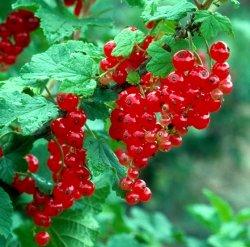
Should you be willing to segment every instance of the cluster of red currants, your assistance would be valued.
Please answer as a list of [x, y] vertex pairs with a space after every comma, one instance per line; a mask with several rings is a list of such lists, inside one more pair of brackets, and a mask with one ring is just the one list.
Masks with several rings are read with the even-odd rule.
[[[105, 72], [105, 75], [101, 77], [100, 82], [104, 85], [109, 84], [112, 80], [118, 84], [122, 84], [126, 82], [129, 71], [137, 70], [141, 64], [147, 60], [147, 55], [146, 51], [148, 47], [153, 40], [153, 36], [148, 35], [143, 42], [137, 46], [135, 46], [133, 51], [128, 58], [121, 57], [123, 56], [117, 57], [113, 56], [112, 53], [116, 46], [115, 42], [113, 40], [106, 43], [103, 49], [106, 57], [100, 63], [100, 67], [103, 72]], [[137, 29], [131, 26], [130, 28], [133, 32]]]
[[117, 106], [111, 114], [111, 119], [110, 136], [114, 139], [121, 141], [126, 145], [126, 151], [118, 150], [116, 153], [120, 163], [128, 168], [126, 177], [122, 179], [120, 185], [123, 190], [127, 191], [126, 196], [126, 201], [131, 205], [150, 200], [151, 194], [144, 181], [138, 179], [139, 174], [139, 170], [146, 167], [150, 158], [155, 155], [157, 151], [168, 151], [173, 147], [179, 147], [182, 143], [182, 137], [187, 134], [189, 126], [198, 129], [204, 129], [208, 127], [210, 120], [210, 114], [219, 110], [223, 100], [223, 95], [231, 93], [233, 86], [231, 79], [229, 64], [225, 61], [229, 58], [230, 52], [228, 46], [222, 41], [212, 44], [209, 55], [215, 62], [210, 72], [204, 65], [200, 64], [200, 60], [190, 51], [186, 50], [182, 50], [176, 53], [173, 57], [173, 63], [175, 70], [165, 78], [154, 77], [151, 73], [147, 72], [141, 76], [141, 83], [140, 87], [131, 87], [120, 93], [117, 102]]
[[81, 14], [81, 11], [84, 6], [83, 0], [64, 0], [64, 2], [65, 6], [69, 7], [74, 6], [74, 13], [77, 17], [78, 16]]
[[[78, 200], [85, 196], [91, 196], [94, 192], [95, 188], [94, 184], [90, 181], [91, 176], [89, 171], [86, 166], [86, 151], [83, 149], [84, 133], [83, 127], [86, 121], [86, 116], [84, 112], [78, 108], [79, 100], [77, 96], [73, 94], [59, 94], [57, 97], [57, 103], [60, 109], [65, 112], [65, 117], [53, 120], [51, 124], [53, 139], [48, 142], [48, 150], [50, 154], [47, 164], [53, 175], [54, 187], [51, 195], [42, 194], [37, 187], [36, 189], [35, 181], [29, 176], [23, 179], [16, 175], [13, 185], [19, 192], [25, 192], [33, 195], [33, 201], [27, 205], [27, 214], [32, 217], [36, 225], [40, 227], [46, 228], [50, 226], [52, 222], [52, 217], [58, 216], [61, 213], [72, 206], [75, 200]], [[36, 173], [39, 167], [37, 158], [32, 155], [27, 155], [25, 158], [28, 164], [28, 169], [29, 173]], [[42, 231], [36, 234], [35, 239], [39, 246], [45, 246], [48, 244], [50, 237], [47, 232]]]
[[30, 33], [39, 27], [39, 18], [35, 17], [33, 13], [27, 10], [18, 10], [9, 14], [5, 23], [0, 24], [0, 70], [5, 70], [11, 65], [15, 63], [17, 56], [21, 53], [23, 49], [29, 45], [30, 41]]

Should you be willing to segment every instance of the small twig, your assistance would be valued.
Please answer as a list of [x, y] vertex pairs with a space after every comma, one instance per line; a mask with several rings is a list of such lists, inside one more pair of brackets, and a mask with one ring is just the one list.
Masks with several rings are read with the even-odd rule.
[[202, 9], [206, 9], [204, 10], [211, 8], [209, 7], [213, 4], [214, 0], [206, 0], [202, 5]]
[[47, 87], [46, 85], [45, 88], [44, 88], [48, 95], [55, 104], [56, 102], [54, 98]]
[[198, 0], [194, 0], [195, 3], [198, 9], [201, 9], [202, 7], [202, 3]]
[[99, 139], [98, 138], [95, 134], [86, 123], [85, 125], [86, 129], [90, 132], [95, 139]]

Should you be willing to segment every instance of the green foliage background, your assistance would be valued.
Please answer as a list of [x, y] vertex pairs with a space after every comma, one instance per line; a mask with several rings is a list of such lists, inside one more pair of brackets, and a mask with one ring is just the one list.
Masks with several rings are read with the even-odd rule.
[[[88, 202], [83, 202], [86, 208], [81, 214], [85, 215], [81, 223], [73, 222], [65, 231], [70, 232], [77, 224], [85, 226], [84, 233], [90, 238], [80, 245], [73, 246], [92, 246], [91, 237], [98, 230], [100, 234], [99, 241], [96, 246], [120, 247], [127, 246], [135, 247], [150, 246], [181, 246], [200, 247], [204, 246], [225, 247], [250, 247], [249, 227], [246, 222], [250, 219], [249, 207], [250, 203], [250, 154], [249, 150], [250, 138], [250, 79], [249, 58], [250, 24], [249, 16], [250, 8], [249, 1], [241, 1], [241, 6], [234, 11], [226, 5], [222, 11], [225, 15], [229, 16], [233, 24], [235, 34], [235, 38], [227, 38], [231, 48], [232, 56], [230, 61], [235, 85], [233, 94], [226, 98], [224, 106], [220, 113], [213, 115], [213, 120], [208, 130], [200, 132], [192, 130], [185, 139], [183, 146], [166, 154], [159, 154], [151, 161], [151, 165], [143, 174], [154, 194], [153, 200], [143, 207], [131, 209], [126, 207], [114, 194], [110, 196], [102, 212], [98, 216], [95, 222], [86, 215], [91, 212], [98, 213], [101, 209], [88, 207]], [[131, 7], [116, 0], [99, 0], [92, 10], [92, 13], [98, 16], [102, 12], [102, 18], [112, 18], [114, 21], [112, 26], [82, 28], [83, 37], [89, 37], [85, 40], [96, 43], [96, 39], [103, 42], [113, 38], [118, 31], [129, 25], [135, 25], [143, 29], [143, 24], [140, 18], [140, 10], [136, 7]], [[30, 61], [31, 55], [48, 50], [49, 44], [43, 38], [43, 33], [39, 30], [33, 36], [32, 42], [18, 60], [18, 64], [6, 73], [0, 74], [0, 79], [4, 80], [16, 75], [23, 64]], [[16, 235], [23, 239], [25, 246], [32, 246], [32, 242], [25, 242], [29, 238], [25, 234], [26, 230], [31, 227], [28, 222], [24, 224], [24, 215], [15, 215], [14, 219], [17, 225], [22, 225], [16, 229]], [[7, 15], [11, 10], [11, 1], [0, 1], [0, 19], [4, 20]], [[230, 206], [209, 191], [204, 192], [212, 206], [207, 206], [207, 201], [202, 194], [203, 188], [207, 188], [225, 198], [232, 206], [236, 212], [246, 208], [238, 214], [232, 212]], [[12, 240], [5, 242], [0, 239], [0, 246], [17, 246]], [[106, 155], [110, 155], [102, 144], [97, 148]], [[100, 195], [104, 195], [107, 188], [100, 185]], [[91, 108], [93, 102], [85, 102]], [[64, 224], [58, 220], [55, 225]], [[6, 237], [6, 231], [0, 234]], [[79, 235], [83, 233], [79, 228]], [[5, 228], [10, 226], [6, 223]], [[96, 228], [99, 223], [100, 229]], [[64, 218], [68, 218], [66, 213]], [[100, 113], [105, 114], [104, 110]]]

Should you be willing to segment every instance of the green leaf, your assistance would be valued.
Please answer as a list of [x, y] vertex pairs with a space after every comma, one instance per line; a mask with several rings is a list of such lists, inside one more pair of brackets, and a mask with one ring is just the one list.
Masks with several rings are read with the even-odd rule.
[[95, 246], [94, 243], [97, 235], [98, 225], [97, 221], [95, 219], [93, 214], [89, 213], [86, 214], [86, 212], [81, 210], [68, 210], [60, 216], [54, 219], [52, 227], [50, 228], [50, 232], [52, 236], [52, 241], [49, 247], [73, 247], [71, 246], [78, 247], [91, 247]]
[[86, 113], [88, 119], [91, 120], [102, 119], [104, 120], [108, 118], [110, 114], [109, 109], [110, 107], [108, 106], [110, 102], [114, 101], [117, 97], [117, 93], [113, 90], [109, 89], [104, 89], [97, 87], [94, 94], [93, 93], [93, 97], [86, 99], [82, 102], [82, 107]]
[[[85, 147], [87, 150], [87, 154], [88, 166], [92, 172], [94, 176], [97, 176], [103, 173], [112, 171], [114, 174], [116, 179], [118, 179], [124, 176], [125, 175], [123, 167], [120, 165], [118, 160], [116, 156], [105, 141], [104, 139], [96, 139], [90, 136], [88, 136], [85, 141]], [[113, 179], [116, 181], [118, 180]]]
[[211, 39], [217, 37], [218, 37], [218, 35], [222, 33], [226, 33], [230, 35], [233, 35], [233, 31], [231, 22], [229, 18], [220, 14], [221, 13], [216, 12], [212, 12], [205, 10], [201, 10], [196, 12], [194, 22], [197, 23], [201, 24], [200, 29], [201, 34], [207, 39]]
[[[96, 81], [93, 79], [98, 69], [97, 63], [92, 59], [90, 55], [85, 55], [90, 53], [90, 46], [88, 46], [84, 43], [80, 41], [68, 41], [68, 42], [51, 46], [46, 52], [36, 55], [32, 57], [31, 62], [23, 66], [20, 74], [23, 80], [27, 81], [26, 85], [31, 85], [35, 86], [37, 84], [47, 82], [47, 80], [55, 80], [61, 82], [60, 90], [64, 92], [69, 92], [76, 93], [82, 95], [86, 97], [92, 95], [96, 86]], [[84, 54], [85, 50], [83, 50], [87, 47], [86, 54]], [[96, 51], [95, 49], [92, 50]]]
[[148, 64], [147, 65], [147, 70], [151, 72], [156, 76], [165, 77], [173, 68], [171, 60], [171, 53], [166, 51], [162, 46], [162, 45], [161, 41], [156, 41], [151, 44], [148, 49], [148, 53], [151, 58]]
[[19, 0], [16, 4], [13, 5], [14, 8], [26, 6], [24, 7], [36, 6], [36, 16], [38, 16], [40, 20], [40, 27], [42, 28], [45, 35], [49, 43], [53, 44], [54, 43], [61, 41], [67, 37], [71, 37], [74, 31], [79, 30], [85, 29], [90, 26], [110, 27], [110, 19], [97, 18], [93, 18], [89, 17], [88, 18], [80, 19], [69, 13], [66, 8], [62, 6], [58, 6], [55, 0], [51, 0], [49, 4], [42, 1]]
[[163, 243], [167, 243], [171, 242], [173, 233], [173, 228], [171, 224], [167, 218], [162, 214], [160, 213], [156, 213], [150, 214], [143, 210], [139, 208], [133, 208], [131, 211], [131, 217], [126, 219], [126, 221], [127, 225], [131, 228], [133, 233], [137, 233], [139, 235], [143, 236], [146, 241], [150, 243], [160, 242]]
[[108, 241], [107, 246], [108, 247], [128, 247], [126, 246], [133, 247], [142, 247], [146, 245], [141, 244], [137, 241], [133, 235], [127, 234], [118, 234], [120, 235], [115, 235]]
[[178, 21], [186, 16], [187, 16], [188, 13], [193, 12], [196, 8], [196, 6], [190, 2], [186, 0], [181, 0], [177, 1], [173, 4], [161, 5], [161, 2], [158, 4], [153, 1], [148, 1], [147, 6], [142, 14], [142, 18], [146, 21], [160, 20], [164, 19], [165, 20]]
[[204, 194], [216, 211], [221, 220], [221, 221], [225, 222], [229, 221], [233, 219], [233, 211], [231, 207], [228, 202], [227, 202], [217, 195], [211, 191], [209, 190], [204, 190]]
[[250, 208], [246, 208], [242, 210], [236, 215], [236, 218], [237, 222], [242, 223], [249, 222], [250, 220]]
[[133, 85], [138, 85], [140, 82], [140, 76], [138, 72], [134, 71], [130, 71], [128, 74], [126, 81], [130, 84]]
[[235, 7], [239, 7], [240, 6], [240, 2], [237, 0], [219, 0], [220, 2], [224, 4], [225, 3], [229, 2], [233, 4]]
[[143, 7], [145, 3], [145, 1], [143, 0], [126, 0], [126, 1], [129, 5], [134, 6]]
[[0, 179], [6, 183], [10, 185], [13, 181], [15, 173], [15, 171], [19, 171], [22, 172], [27, 170], [27, 165], [23, 157], [28, 153], [31, 148], [32, 144], [32, 138], [25, 138], [21, 136], [10, 134], [7, 141], [5, 139], [7, 136], [1, 140], [1, 143], [5, 141], [6, 141], [10, 142], [5, 146], [8, 146], [7, 150], [4, 150], [4, 155], [0, 160]]
[[210, 206], [202, 204], [194, 204], [196, 205], [192, 205], [187, 208], [189, 213], [204, 226], [210, 230], [214, 230], [219, 229], [219, 222], [218, 218], [216, 214], [216, 210]]
[[[70, 209], [72, 210], [68, 210], [61, 215], [53, 219], [53, 223], [48, 231], [51, 236], [51, 241], [48, 247], [83, 247], [94, 247], [95, 240], [97, 235], [98, 225], [97, 221], [95, 220], [94, 215], [81, 210], [74, 210]], [[24, 222], [21, 226], [14, 230], [17, 235], [20, 241], [21, 246], [26, 246], [35, 247], [37, 246], [31, 236], [33, 235], [33, 224], [28, 222]]]
[[26, 94], [23, 94], [19, 92], [6, 92], [0, 96], [0, 134], [1, 136], [4, 127], [8, 127], [13, 128], [18, 132], [24, 135], [30, 135], [41, 128], [44, 124], [48, 122], [52, 119], [56, 117], [58, 113], [57, 107], [52, 103], [48, 101], [43, 97], [39, 96], [32, 97]]
[[10, 199], [8, 194], [1, 188], [0, 189], [0, 228], [0, 235], [6, 238], [10, 235], [11, 231], [12, 221], [13, 208], [12, 203]]
[[47, 165], [47, 161], [49, 157], [49, 153], [47, 149], [47, 147], [48, 141], [44, 139], [40, 139], [35, 142], [34, 141], [33, 147], [30, 153], [34, 155], [38, 158], [39, 162], [39, 169], [37, 173], [32, 174], [32, 176], [35, 180], [38, 187], [42, 192], [47, 193], [51, 192], [51, 191], [53, 187], [53, 180], [51, 175], [51, 171], [49, 170]]
[[116, 44], [116, 46], [112, 54], [115, 56], [120, 56], [127, 57], [131, 54], [133, 49], [135, 45], [141, 43], [144, 39], [145, 38], [145, 34], [142, 32], [138, 30], [133, 31], [129, 28], [126, 28], [115, 37], [114, 40]]

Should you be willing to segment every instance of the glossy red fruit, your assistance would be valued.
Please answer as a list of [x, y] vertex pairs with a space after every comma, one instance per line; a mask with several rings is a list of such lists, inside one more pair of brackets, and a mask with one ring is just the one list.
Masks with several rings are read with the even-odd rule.
[[36, 225], [43, 227], [49, 227], [51, 224], [51, 217], [48, 217], [50, 216], [43, 214], [45, 213], [38, 212], [36, 214], [35, 212], [34, 218], [33, 218]]
[[210, 50], [210, 54], [211, 58], [215, 60], [216, 62], [223, 63], [227, 61], [230, 55], [230, 51], [229, 48], [226, 43], [222, 41], [218, 41], [211, 46]]
[[139, 170], [136, 168], [134, 168], [130, 167], [127, 172], [128, 177], [133, 180], [138, 179], [139, 175]]
[[104, 53], [106, 57], [108, 57], [112, 56], [112, 53], [114, 49], [116, 46], [115, 42], [112, 40], [106, 43], [105, 44], [103, 48]]
[[70, 93], [61, 93], [57, 95], [57, 103], [60, 109], [65, 111], [70, 112], [76, 110], [76, 109], [78, 105], [79, 101], [78, 97], [74, 94]]
[[83, 132], [75, 132], [71, 131], [67, 134], [66, 139], [67, 144], [73, 147], [78, 148], [82, 148], [83, 144], [84, 137]]
[[187, 71], [191, 70], [194, 66], [195, 61], [195, 57], [194, 57], [193, 53], [187, 50], [181, 50], [174, 54], [172, 62], [177, 71], [184, 72], [182, 71]]
[[47, 246], [50, 240], [50, 236], [48, 232], [38, 232], [35, 236], [35, 240], [38, 246]]
[[146, 202], [150, 201], [152, 197], [152, 193], [150, 189], [147, 187], [143, 189], [139, 194], [140, 201], [145, 202]]
[[133, 192], [129, 192], [126, 194], [126, 198], [125, 198], [127, 203], [132, 206], [133, 205], [134, 205], [140, 202], [140, 198], [138, 194]]
[[64, 0], [64, 4], [67, 6], [71, 6], [75, 4], [76, 0]]
[[153, 29], [155, 27], [156, 23], [155, 21], [151, 21], [146, 24], [147, 29]]
[[213, 73], [219, 77], [220, 79], [221, 80], [222, 80], [228, 77], [230, 73], [230, 67], [228, 63], [215, 63], [212, 69]]
[[83, 1], [81, 0], [76, 0], [76, 5], [74, 10], [74, 14], [77, 16], [79, 16], [81, 13], [81, 11], [83, 7]]
[[1, 159], [4, 155], [3, 149], [0, 147], [0, 157]]
[[67, 120], [69, 128], [76, 129], [81, 129], [86, 122], [87, 118], [85, 114], [82, 110], [76, 110], [78, 111], [73, 111], [68, 113], [67, 118]]
[[34, 173], [38, 171], [39, 166], [39, 162], [37, 158], [33, 155], [31, 154], [29, 154], [25, 156], [25, 159], [28, 164], [28, 170], [32, 173]]
[[133, 182], [131, 178], [127, 177], [123, 178], [122, 178], [120, 182], [120, 188], [123, 190], [128, 191], [132, 188]]
[[23, 47], [27, 47], [29, 45], [30, 41], [30, 36], [28, 32], [20, 32], [22, 33], [18, 33], [14, 35], [15, 45]]

